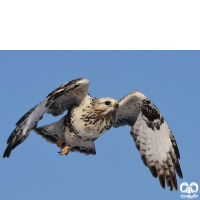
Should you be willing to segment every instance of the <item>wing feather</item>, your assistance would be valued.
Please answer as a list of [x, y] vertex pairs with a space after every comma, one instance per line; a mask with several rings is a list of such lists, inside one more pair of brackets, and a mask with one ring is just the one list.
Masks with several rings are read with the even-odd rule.
[[40, 103], [27, 112], [16, 124], [16, 127], [8, 139], [7, 143], [8, 145], [4, 153], [3, 157], [9, 157], [12, 150], [17, 146], [23, 142], [28, 136], [31, 130], [35, 129], [37, 127], [37, 123], [43, 116], [45, 112], [50, 113], [54, 115], [62, 114], [66, 109], [70, 109], [72, 107], [80, 104], [80, 103], [87, 94], [88, 90], [89, 82], [87, 79], [80, 78], [66, 83], [62, 85], [58, 88], [52, 92]]
[[[50, 105], [46, 111], [46, 113], [52, 114], [53, 116], [57, 116], [63, 114], [63, 112], [72, 107], [76, 105], [76, 106], [80, 104], [84, 97], [88, 95], [89, 79], [79, 78], [66, 83], [62, 85], [58, 88], [50, 93], [47, 97], [55, 96], [55, 98], [54, 102]], [[70, 88], [71, 87], [74, 89], [69, 91], [67, 93], [65, 92], [66, 88]]]
[[167, 186], [170, 187], [170, 190], [177, 190], [176, 172], [181, 179], [183, 177], [179, 162], [180, 155], [176, 141], [172, 133], [164, 119], [157, 108], [145, 95], [138, 91], [134, 91], [123, 98], [119, 101], [119, 107], [116, 116], [115, 122], [113, 126], [116, 128], [120, 126], [129, 125], [131, 126], [131, 135], [133, 138], [136, 146], [139, 151], [144, 164], [149, 168], [151, 172], [154, 177], [159, 177], [159, 181], [161, 186], [165, 189], [165, 180]]

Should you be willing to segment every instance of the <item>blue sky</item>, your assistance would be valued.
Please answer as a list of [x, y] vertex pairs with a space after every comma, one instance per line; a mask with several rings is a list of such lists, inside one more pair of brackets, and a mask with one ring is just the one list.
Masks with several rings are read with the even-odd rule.
[[[159, 109], [170, 127], [177, 141], [181, 156], [180, 163], [184, 178], [178, 180], [178, 187], [183, 182], [196, 182], [200, 185], [200, 162], [199, 158], [200, 152], [199, 116], [200, 82], [200, 51], [0, 51], [0, 82], [1, 110], [0, 115], [1, 129], [0, 152], [3, 155], [8, 137], [13, 130], [18, 119], [27, 111], [46, 97], [48, 93], [62, 84], [75, 78], [84, 77], [90, 80], [89, 93], [97, 98], [109, 96], [119, 99], [133, 90], [139, 90], [152, 100]], [[32, 132], [26, 141], [16, 148], [9, 159], [0, 158], [0, 199], [7, 200], [18, 199], [22, 200], [49, 199], [95, 199], [99, 200], [122, 199], [145, 199], [149, 198], [160, 199], [180, 199], [180, 192], [170, 192], [168, 187], [164, 190], [160, 187], [159, 180], [152, 177], [148, 168], [144, 166], [130, 134], [130, 127], [126, 126], [116, 129], [112, 129], [104, 135], [95, 141], [97, 156], [89, 156], [72, 152], [67, 156], [59, 156], [57, 146], [51, 144]], [[39, 126], [58, 120], [63, 116], [55, 118], [46, 114], [43, 120], [39, 122]]]

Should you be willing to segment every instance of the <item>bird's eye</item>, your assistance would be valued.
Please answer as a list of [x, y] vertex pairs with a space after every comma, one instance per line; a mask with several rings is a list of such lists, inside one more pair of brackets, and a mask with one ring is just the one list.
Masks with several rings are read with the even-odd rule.
[[111, 102], [110, 101], [106, 101], [105, 104], [106, 105], [110, 105]]

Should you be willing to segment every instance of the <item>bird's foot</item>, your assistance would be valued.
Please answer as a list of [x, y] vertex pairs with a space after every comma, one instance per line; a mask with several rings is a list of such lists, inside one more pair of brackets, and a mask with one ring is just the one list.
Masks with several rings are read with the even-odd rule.
[[58, 147], [62, 147], [64, 142], [64, 141], [60, 139], [58, 140], [57, 141], [57, 145]]
[[68, 155], [70, 149], [68, 145], [67, 145], [63, 147], [60, 152], [60, 155]]

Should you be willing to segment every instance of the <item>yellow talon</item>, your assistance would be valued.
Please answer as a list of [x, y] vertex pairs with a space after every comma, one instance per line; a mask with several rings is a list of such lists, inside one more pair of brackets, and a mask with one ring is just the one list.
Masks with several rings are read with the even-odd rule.
[[57, 146], [61, 147], [64, 141], [60, 139], [61, 140], [57, 140]]
[[65, 147], [61, 149], [61, 154], [59, 155], [68, 155], [69, 151], [69, 146], [66, 145]]

